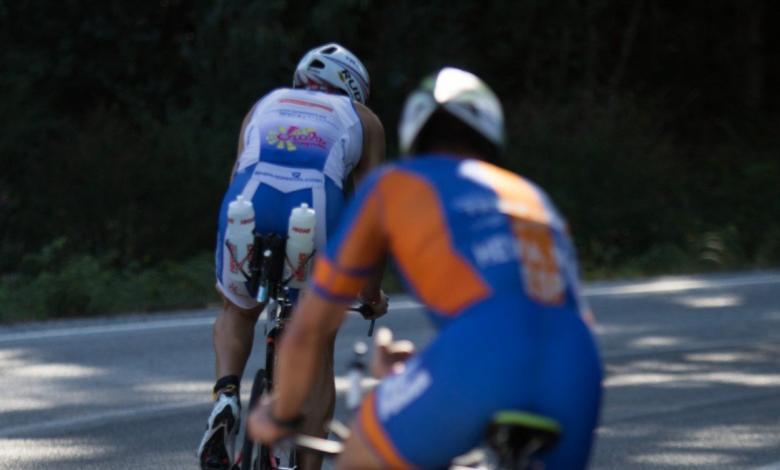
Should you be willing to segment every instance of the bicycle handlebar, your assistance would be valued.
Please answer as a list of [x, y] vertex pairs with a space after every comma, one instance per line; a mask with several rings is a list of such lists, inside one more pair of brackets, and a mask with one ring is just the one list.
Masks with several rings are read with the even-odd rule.
[[344, 445], [342, 442], [306, 435], [299, 434], [294, 436], [289, 439], [289, 442], [296, 447], [317, 453], [324, 456], [335, 457], [342, 453], [344, 449]]
[[[357, 306], [352, 306], [348, 308], [348, 311], [351, 311], [359, 313], [365, 318], [367, 319], [367, 315], [372, 315], [373, 311], [370, 305], [365, 304], [361, 304]], [[371, 318], [367, 336], [372, 338], [376, 319], [372, 319]]]

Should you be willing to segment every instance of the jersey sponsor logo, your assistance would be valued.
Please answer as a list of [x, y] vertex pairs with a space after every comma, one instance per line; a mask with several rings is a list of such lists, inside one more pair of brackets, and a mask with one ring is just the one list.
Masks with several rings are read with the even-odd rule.
[[285, 173], [256, 169], [254, 173], [255, 176], [267, 177], [276, 180], [297, 183], [309, 183], [315, 185], [320, 185], [324, 184], [324, 176], [312, 176], [314, 175], [305, 176], [300, 172], [293, 172]]
[[318, 135], [316, 131], [312, 128], [302, 128], [295, 126], [286, 127], [281, 126], [276, 129], [269, 130], [266, 137], [266, 141], [270, 144], [281, 150], [286, 150], [290, 152], [296, 151], [299, 147], [310, 148], [326, 149], [327, 145], [327, 141]]
[[361, 92], [357, 82], [348, 69], [342, 69], [339, 73], [339, 77], [344, 84], [350, 89], [354, 97], [358, 101], [364, 101], [364, 98]]
[[560, 305], [564, 302], [565, 282], [559, 260], [561, 256], [558, 250], [550, 227], [545, 225], [519, 219], [514, 222], [514, 232], [519, 242], [522, 265], [524, 289], [530, 297], [541, 304], [555, 306]]
[[411, 361], [407, 365], [406, 372], [388, 378], [383, 382], [378, 392], [377, 408], [377, 412], [381, 420], [384, 421], [390, 417], [397, 414], [426, 391], [432, 383], [432, 379], [429, 372], [425, 369], [419, 368], [419, 362]]
[[472, 247], [472, 252], [477, 263], [481, 267], [485, 267], [512, 262], [518, 262], [520, 252], [518, 243], [512, 236], [502, 234], [496, 235], [480, 241]]

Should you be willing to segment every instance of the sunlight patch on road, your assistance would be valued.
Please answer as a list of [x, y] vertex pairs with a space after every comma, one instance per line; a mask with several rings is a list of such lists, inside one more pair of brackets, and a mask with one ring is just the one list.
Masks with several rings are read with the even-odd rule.
[[721, 384], [740, 385], [756, 387], [771, 387], [780, 386], [780, 374], [765, 374], [738, 372], [720, 372], [683, 374], [661, 373], [651, 373], [630, 373], [613, 375], [604, 381], [605, 387], [614, 387], [656, 385], [666, 384], [676, 382], [681, 383], [710, 384]]
[[651, 371], [656, 372], [692, 372], [701, 371], [706, 367], [705, 365], [676, 362], [666, 362], [651, 360], [644, 360], [632, 362], [627, 366], [619, 367], [614, 369], [621, 370], [626, 370], [630, 368], [632, 370]]
[[30, 354], [29, 350], [23, 349], [4, 349], [0, 350], [0, 371], [4, 367], [4, 363], [13, 361], [17, 361], [25, 356]]
[[729, 288], [754, 285], [780, 284], [780, 276], [776, 273], [767, 273], [765, 274], [736, 276], [727, 278], [721, 277], [700, 277], [684, 276], [664, 277], [648, 281], [643, 281], [614, 285], [602, 285], [598, 283], [584, 288], [585, 296], [602, 296], [670, 293], [698, 289], [706, 289]]
[[674, 467], [698, 465], [708, 465], [706, 466], [734, 464], [736, 460], [735, 457], [724, 453], [712, 452], [702, 452], [698, 453], [690, 452], [666, 452], [654, 454], [642, 454], [632, 457], [631, 460], [637, 463], [653, 465], [654, 466], [670, 466]]
[[686, 340], [680, 337], [666, 336], [644, 336], [634, 340], [629, 343], [629, 347], [634, 348], [653, 348], [660, 347], [677, 346], [682, 344]]
[[10, 372], [10, 376], [43, 379], [69, 379], [94, 377], [101, 374], [102, 370], [98, 368], [76, 364], [58, 363], [50, 363], [48, 364], [29, 364], [16, 368]]
[[90, 458], [102, 457], [113, 449], [104, 445], [100, 447], [85, 445], [84, 441], [72, 439], [58, 439], [54, 440], [46, 439], [0, 439], [0, 461], [10, 466], [2, 468], [17, 468], [20, 464], [33, 463], [37, 464], [46, 463], [52, 464], [56, 462]]
[[140, 384], [134, 387], [135, 390], [142, 393], [165, 394], [200, 394], [206, 396], [210, 394], [215, 383], [208, 381], [186, 381], [164, 382], [156, 381], [154, 382]]
[[57, 379], [63, 379], [86, 378], [93, 377], [101, 374], [103, 370], [99, 368], [71, 363], [60, 363], [56, 362], [42, 363], [35, 362], [29, 354], [24, 354], [24, 350], [9, 349], [0, 351], [0, 375], [11, 378]]
[[780, 448], [780, 435], [771, 426], [751, 424], [753, 425], [713, 426], [687, 432], [673, 440], [662, 443], [661, 446], [669, 448], [702, 449], [740, 450], [745, 449]]
[[682, 306], [695, 309], [710, 308], [717, 308], [736, 307], [741, 305], [745, 302], [742, 296], [732, 295], [712, 295], [710, 296], [684, 296], [673, 299], [673, 302]]
[[701, 362], [718, 363], [751, 362], [760, 362], [767, 359], [759, 354], [748, 352], [738, 352], [722, 352], [700, 353], [694, 353], [686, 355], [685, 359], [689, 361]]
[[616, 376], [608, 377], [604, 382], [604, 386], [609, 387], [637, 386], [640, 385], [655, 385], [673, 382], [681, 380], [681, 376], [672, 374], [652, 373], [634, 373], [632, 374], [621, 374]]
[[0, 399], [0, 413], [7, 412], [17, 412], [43, 410], [51, 408], [55, 403], [51, 398], [47, 399], [42, 399], [23, 395], [21, 396], [5, 396]]

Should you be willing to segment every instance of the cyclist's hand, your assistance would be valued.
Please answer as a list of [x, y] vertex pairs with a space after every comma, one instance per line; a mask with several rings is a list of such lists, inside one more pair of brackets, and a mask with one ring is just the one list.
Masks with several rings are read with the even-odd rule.
[[363, 317], [368, 320], [374, 320], [382, 316], [387, 313], [389, 305], [389, 298], [381, 289], [377, 294], [371, 295], [365, 295], [362, 293], [358, 296], [358, 300], [361, 304], [369, 307], [371, 311], [368, 313], [362, 313]]
[[292, 434], [290, 430], [277, 425], [271, 420], [270, 415], [273, 401], [272, 397], [264, 396], [260, 403], [251, 410], [247, 418], [247, 431], [251, 439], [256, 442], [260, 442], [268, 444], [272, 444]]
[[392, 373], [398, 373], [403, 370], [406, 360], [414, 354], [414, 344], [409, 340], [393, 341], [392, 332], [387, 328], [382, 327], [377, 331], [375, 339], [375, 350], [372, 358], [371, 367], [372, 374], [377, 378], [382, 378]]

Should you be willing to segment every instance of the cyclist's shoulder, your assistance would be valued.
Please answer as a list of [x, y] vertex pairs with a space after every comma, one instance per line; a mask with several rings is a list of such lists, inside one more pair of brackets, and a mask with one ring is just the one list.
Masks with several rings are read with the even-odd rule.
[[524, 176], [509, 170], [486, 162], [474, 160], [465, 160], [459, 169], [459, 176], [472, 181], [489, 189], [495, 193], [497, 197], [506, 203], [502, 205], [513, 213], [512, 209], [523, 209], [513, 214], [521, 218], [529, 217], [555, 225], [564, 225], [563, 219], [548, 193], [538, 184]]
[[354, 102], [354, 100], [351, 104], [355, 111], [358, 116], [364, 125], [377, 125], [382, 126], [381, 121], [374, 111], [366, 105], [359, 102]]

